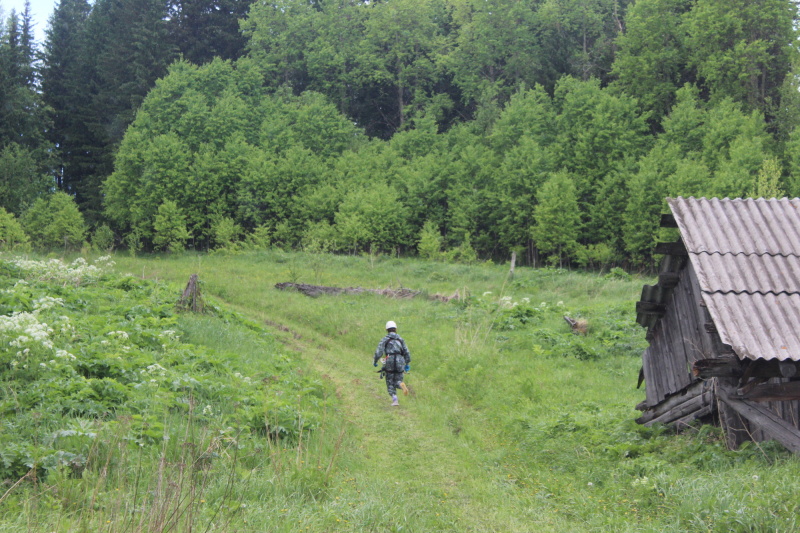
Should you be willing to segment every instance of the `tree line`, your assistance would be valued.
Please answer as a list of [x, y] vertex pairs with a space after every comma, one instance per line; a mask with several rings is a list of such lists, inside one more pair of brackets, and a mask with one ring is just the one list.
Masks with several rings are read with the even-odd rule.
[[529, 263], [649, 266], [666, 195], [725, 196], [797, 195], [800, 191], [800, 144], [795, 4], [788, 0], [397, 0], [375, 2], [282, 0], [245, 5], [232, 1], [187, 0], [164, 3], [127, 0], [61, 0], [51, 18], [41, 51], [32, 43], [29, 12], [10, 14], [2, 34], [0, 88], [5, 102], [0, 123], [0, 179], [7, 185], [0, 202], [26, 228], [58, 189], [75, 202], [85, 223], [83, 237], [65, 239], [75, 245], [90, 234], [137, 249], [262, 245], [309, 246], [348, 252], [373, 251], [411, 253], [462, 260], [506, 257], [514, 250]]

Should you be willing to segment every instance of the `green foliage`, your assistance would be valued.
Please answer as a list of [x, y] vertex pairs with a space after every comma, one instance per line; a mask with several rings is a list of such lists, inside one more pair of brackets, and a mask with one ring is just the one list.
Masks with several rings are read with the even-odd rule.
[[230, 217], [221, 217], [212, 224], [212, 232], [214, 236], [214, 242], [217, 248], [229, 249], [235, 246], [242, 232], [242, 228]]
[[785, 196], [781, 185], [781, 170], [780, 163], [774, 158], [770, 158], [765, 160], [759, 171], [754, 190], [750, 194], [751, 197], [760, 198], [781, 198]]
[[442, 249], [442, 243], [443, 239], [438, 227], [435, 222], [428, 220], [425, 223], [420, 233], [417, 248], [419, 256], [424, 259], [433, 260], [437, 260], [441, 257]]
[[320, 95], [309, 93], [296, 97], [286, 92], [267, 95], [263, 88], [246, 83], [254, 73], [253, 66], [244, 60], [236, 65], [217, 60], [200, 68], [179, 61], [144, 101], [140, 112], [121, 144], [114, 172], [105, 183], [107, 216], [126, 231], [137, 228], [144, 239], [151, 238], [156, 208], [166, 196], [173, 199], [184, 211], [190, 236], [202, 245], [213, 243], [212, 224], [221, 217], [230, 219], [239, 226], [250, 229], [278, 219], [287, 222], [284, 238], [292, 245], [300, 241], [300, 230], [307, 221], [317, 221], [334, 212], [320, 213], [309, 200], [319, 189], [328, 170], [326, 160], [357, 144], [359, 132]]
[[353, 190], [346, 194], [335, 215], [335, 221], [339, 235], [339, 239], [343, 249], [358, 251], [369, 249], [370, 245], [381, 251], [393, 251], [397, 246], [409, 244], [409, 229], [406, 222], [406, 209], [395, 189], [380, 181], [377, 181], [369, 185]]
[[[221, 457], [212, 459], [209, 481], [225, 482], [213, 499], [205, 492], [206, 508], [230, 487], [247, 507], [235, 515], [268, 529], [292, 528], [315, 530], [392, 530], [399, 523], [386, 517], [388, 511], [404, 517], [403, 528], [424, 531], [478, 530], [529, 531], [531, 517], [552, 531], [637, 530], [658, 531], [731, 528], [731, 513], [749, 529], [791, 530], [797, 519], [793, 495], [799, 494], [798, 461], [769, 442], [729, 451], [717, 427], [692, 425], [679, 435], [664, 427], [647, 428], [634, 423], [644, 391], [636, 388], [645, 331], [635, 323], [635, 302], [648, 279], [625, 274], [616, 279], [557, 268], [533, 269], [519, 266], [510, 282], [506, 265], [464, 265], [399, 258], [326, 255], [322, 275], [328, 285], [377, 288], [403, 286], [449, 297], [458, 289], [459, 299], [393, 299], [367, 294], [321, 295], [314, 299], [297, 292], [274, 290], [273, 283], [286, 280], [287, 265], [303, 276], [310, 276], [310, 254], [273, 250], [230, 256], [203, 255], [201, 264], [207, 294], [218, 294], [257, 321], [278, 323], [274, 334], [293, 347], [291, 362], [305, 365], [303, 376], [326, 375], [340, 392], [339, 404], [321, 415], [329, 422], [356, 412], [357, 423], [331, 428], [325, 424], [308, 436], [311, 442], [335, 446], [342, 428], [341, 457], [325, 477], [329, 456], [322, 450], [268, 445], [256, 453], [249, 440], [235, 439], [244, 448], [215, 448]], [[413, 395], [400, 398], [401, 408], [390, 408], [383, 384], [374, 377], [370, 355], [382, 333], [387, 313], [398, 323], [413, 355], [412, 372], [405, 377]], [[185, 275], [199, 266], [197, 254], [136, 258], [120, 257], [121, 269], [185, 283]], [[192, 341], [219, 336], [218, 343], [249, 354], [238, 336], [221, 335], [203, 321], [192, 328]], [[242, 456], [244, 469], [231, 479], [224, 451]], [[157, 470], [164, 446], [168, 451], [182, 439], [175, 437], [143, 460]], [[586, 335], [575, 335], [562, 317], [587, 322]], [[403, 431], [375, 431], [398, 417], [403, 419]], [[397, 452], [390, 463], [377, 458], [389, 447]], [[269, 390], [276, 390], [284, 379], [269, 380]], [[452, 484], [455, 475], [473, 482]], [[164, 469], [174, 463], [168, 454]], [[275, 418], [284, 420], [277, 405]], [[402, 514], [411, 507], [421, 512]], [[291, 427], [287, 421], [274, 427]]]
[[471, 241], [471, 237], [468, 232], [464, 237], [463, 241], [453, 248], [445, 253], [444, 255], [447, 260], [451, 262], [466, 264], [472, 264], [478, 261], [478, 257], [477, 253], [473, 247]]
[[254, 229], [252, 233], [248, 234], [245, 241], [245, 246], [251, 248], [251, 249], [262, 250], [269, 248], [271, 241], [271, 229], [267, 226], [259, 226]]
[[12, 251], [22, 252], [29, 251], [30, 247], [30, 242], [28, 237], [23, 230], [19, 222], [12, 213], [7, 212], [4, 208], [0, 207], [0, 251], [5, 252], [14, 252]]
[[686, 71], [687, 51], [684, 42], [686, 38], [682, 25], [682, 18], [691, 8], [691, 3], [685, 0], [641, 0], [630, 5], [625, 18], [626, 30], [617, 37], [616, 43], [619, 48], [614, 60], [613, 70], [617, 78], [615, 84], [628, 94], [637, 96], [643, 108], [653, 112], [656, 120], [666, 115], [674, 103], [676, 89], [689, 79]]
[[157, 249], [168, 250], [172, 252], [178, 252], [184, 250], [185, 244], [190, 236], [186, 228], [185, 217], [174, 201], [169, 200], [165, 200], [158, 208], [153, 227], [154, 231], [154, 235], [153, 242]]
[[26, 232], [30, 237], [34, 247], [42, 249], [60, 249], [64, 251], [79, 250], [83, 245], [87, 229], [83, 216], [78, 209], [74, 198], [63, 192], [57, 192], [46, 198], [39, 198], [26, 210], [21, 219], [21, 223]]
[[538, 203], [534, 211], [536, 222], [532, 230], [532, 236], [538, 248], [550, 257], [551, 264], [562, 263], [574, 257], [578, 249], [577, 238], [581, 228], [575, 186], [570, 176], [562, 171], [553, 175], [542, 187], [538, 194]]
[[115, 236], [110, 227], [106, 224], [102, 224], [97, 227], [92, 235], [92, 245], [95, 250], [102, 252], [109, 252], [115, 247]]
[[0, 149], [0, 206], [18, 216], [23, 212], [24, 208], [31, 204], [37, 197], [44, 194], [47, 189], [48, 181], [37, 160], [36, 155], [29, 149], [16, 143], [11, 143]]

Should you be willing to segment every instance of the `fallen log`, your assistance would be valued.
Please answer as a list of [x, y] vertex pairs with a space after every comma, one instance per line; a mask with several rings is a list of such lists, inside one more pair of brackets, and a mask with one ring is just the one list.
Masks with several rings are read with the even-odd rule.
[[285, 283], [277, 283], [274, 287], [280, 290], [295, 290], [311, 297], [317, 297], [324, 294], [334, 295], [343, 294], [348, 294], [371, 293], [394, 298], [412, 298], [421, 294], [421, 291], [415, 291], [407, 288], [391, 289], [367, 289], [359, 287], [349, 287], [345, 288], [314, 285], [298, 283], [283, 282]]

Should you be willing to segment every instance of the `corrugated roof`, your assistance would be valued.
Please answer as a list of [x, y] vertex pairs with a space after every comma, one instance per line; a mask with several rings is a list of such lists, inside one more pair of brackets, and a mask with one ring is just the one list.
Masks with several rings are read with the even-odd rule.
[[800, 259], [796, 256], [785, 256], [706, 253], [691, 253], [691, 258], [695, 267], [701, 288], [704, 292], [762, 293], [800, 293]]
[[800, 306], [800, 294], [765, 294], [707, 293], [703, 292], [703, 296], [711, 316], [724, 343], [728, 344], [740, 358], [759, 359], [800, 360], [800, 338], [797, 333], [798, 321], [797, 317]]
[[684, 244], [691, 253], [706, 253], [773, 255], [800, 257], [800, 199], [767, 200], [763, 199], [727, 199], [683, 198], [668, 199], [669, 205], [678, 224]]
[[740, 358], [759, 359], [800, 360], [800, 199], [767, 200], [763, 199], [701, 199], [679, 197], [668, 200], [699, 282], [704, 300], [723, 343], [730, 345]]

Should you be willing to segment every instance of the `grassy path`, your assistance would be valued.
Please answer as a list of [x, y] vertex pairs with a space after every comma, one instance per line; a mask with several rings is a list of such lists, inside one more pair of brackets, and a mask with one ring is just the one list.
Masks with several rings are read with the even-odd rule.
[[[376, 529], [353, 523], [353, 530], [401, 531], [414, 530], [414, 524], [427, 523], [437, 530], [491, 532], [580, 530], [558, 520], [545, 502], [532, 500], [529, 493], [519, 490], [501, 468], [488, 459], [498, 446], [497, 438], [491, 431], [491, 421], [485, 420], [480, 413], [462, 405], [446, 390], [436, 388], [422, 376], [412, 371], [407, 379], [413, 393], [409, 396], [400, 396], [401, 407], [391, 407], [385, 384], [377, 378], [371, 363], [371, 352], [356, 353], [333, 339], [300, 324], [286, 322], [284, 317], [265, 315], [264, 310], [238, 308], [242, 312], [269, 323], [282, 341], [334, 386], [348, 424], [345, 481], [351, 482], [357, 493], [378, 488], [387, 504], [386, 522]], [[465, 410], [458, 423], [454, 425], [452, 413]]]

